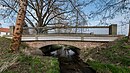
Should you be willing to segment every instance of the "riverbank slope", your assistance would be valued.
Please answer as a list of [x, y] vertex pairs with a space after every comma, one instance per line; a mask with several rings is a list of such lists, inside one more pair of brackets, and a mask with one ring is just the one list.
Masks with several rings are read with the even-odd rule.
[[82, 51], [81, 52], [81, 53], [80, 57], [94, 69], [99, 73], [130, 73], [130, 42], [128, 42], [128, 38], [127, 37], [123, 37], [125, 38], [119, 39], [113, 42], [109, 42], [108, 44], [105, 44], [99, 47], [94, 48], [90, 50], [86, 49]]
[[25, 55], [23, 52], [23, 50], [28, 48], [29, 50], [29, 48], [26, 44], [22, 43], [20, 47], [20, 52], [16, 54], [10, 53], [10, 49], [9, 49], [11, 42], [11, 40], [3, 37], [0, 37], [0, 73], [57, 73], [61, 72], [59, 71], [60, 67], [59, 69], [59, 63], [57, 58], [47, 57], [40, 56], [36, 55]]

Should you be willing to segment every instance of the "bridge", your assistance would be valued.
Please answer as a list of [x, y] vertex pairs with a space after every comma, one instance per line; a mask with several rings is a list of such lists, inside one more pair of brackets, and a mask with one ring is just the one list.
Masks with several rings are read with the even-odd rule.
[[[24, 27], [23, 33], [21, 41], [24, 42], [25, 42], [30, 46], [36, 48], [40, 48], [44, 46], [56, 44], [60, 44], [74, 46], [81, 49], [84, 48], [96, 47], [104, 44], [105, 43], [113, 41], [121, 37], [122, 36], [117, 35], [117, 25], [112, 25], [108, 26], [77, 26], [79, 27], [71, 26], [60, 26], [40, 27], [36, 28], [28, 27]], [[105, 28], [109, 29], [109, 34], [105, 35], [107, 34], [101, 34], [87, 33], [84, 32], [82, 30], [86, 29], [88, 29], [89, 28]], [[79, 34], [79, 32], [74, 32], [69, 30], [72, 29], [70, 30], [75, 29], [79, 29], [77, 30], [82, 29]], [[11, 33], [10, 34], [14, 33], [13, 32], [13, 30], [15, 28], [11, 27], [12, 29], [10, 29]], [[9, 38], [13, 38], [10, 36], [6, 37]], [[60, 32], [62, 31], [64, 30], [64, 32]], [[55, 31], [52, 31], [53, 29]], [[50, 29], [51, 31], [49, 31]]]

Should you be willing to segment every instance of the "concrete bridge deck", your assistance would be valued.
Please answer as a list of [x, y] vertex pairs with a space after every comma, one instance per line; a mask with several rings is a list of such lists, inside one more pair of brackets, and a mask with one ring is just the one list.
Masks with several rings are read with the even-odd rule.
[[[22, 41], [26, 41], [24, 42], [29, 41], [82, 41], [86, 42], [84, 41], [88, 42], [86, 41], [93, 42], [106, 42], [113, 41], [119, 38], [121, 36], [116, 36], [104, 35], [100, 36], [102, 35], [97, 36], [99, 35], [96, 36], [92, 35], [85, 36], [83, 35], [75, 36], [69, 35], [71, 36], [63, 35], [52, 35], [54, 36], [50, 35], [52, 36], [48, 35], [37, 36], [39, 35], [35, 36], [24, 36], [22, 37]], [[13, 38], [10, 36], [6, 37], [9, 38]]]

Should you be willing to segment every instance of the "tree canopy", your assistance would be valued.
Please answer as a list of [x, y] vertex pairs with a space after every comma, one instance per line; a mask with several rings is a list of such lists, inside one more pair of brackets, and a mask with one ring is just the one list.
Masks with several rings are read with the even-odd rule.
[[[28, 0], [27, 12], [26, 16], [25, 21], [28, 26], [35, 27], [43, 27], [49, 24], [55, 24], [59, 23], [62, 24], [66, 24], [70, 22], [76, 23], [76, 17], [78, 17], [79, 23], [81, 19], [81, 22], [86, 21], [86, 16], [84, 12], [82, 10], [83, 7], [91, 2], [91, 0], [89, 1], [85, 1], [75, 0], [71, 1], [73, 0]], [[17, 0], [1, 0], [0, 3], [0, 5], [4, 7], [4, 8], [0, 10], [1, 14], [5, 18], [9, 17], [14, 18], [16, 18], [16, 16], [15, 16], [18, 12], [19, 1]]]

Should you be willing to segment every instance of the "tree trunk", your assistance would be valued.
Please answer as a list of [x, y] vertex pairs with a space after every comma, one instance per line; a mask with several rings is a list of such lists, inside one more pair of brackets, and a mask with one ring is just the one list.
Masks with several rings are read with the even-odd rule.
[[128, 36], [130, 39], [130, 20], [129, 22], [129, 27], [128, 32]]
[[20, 6], [19, 4], [19, 9], [18, 13], [15, 27], [14, 31], [13, 36], [11, 47], [11, 51], [13, 52], [17, 52], [21, 42], [22, 31], [23, 29], [22, 28], [24, 24], [25, 16], [26, 15], [27, 3], [29, 1], [25, 0], [19, 0]]

